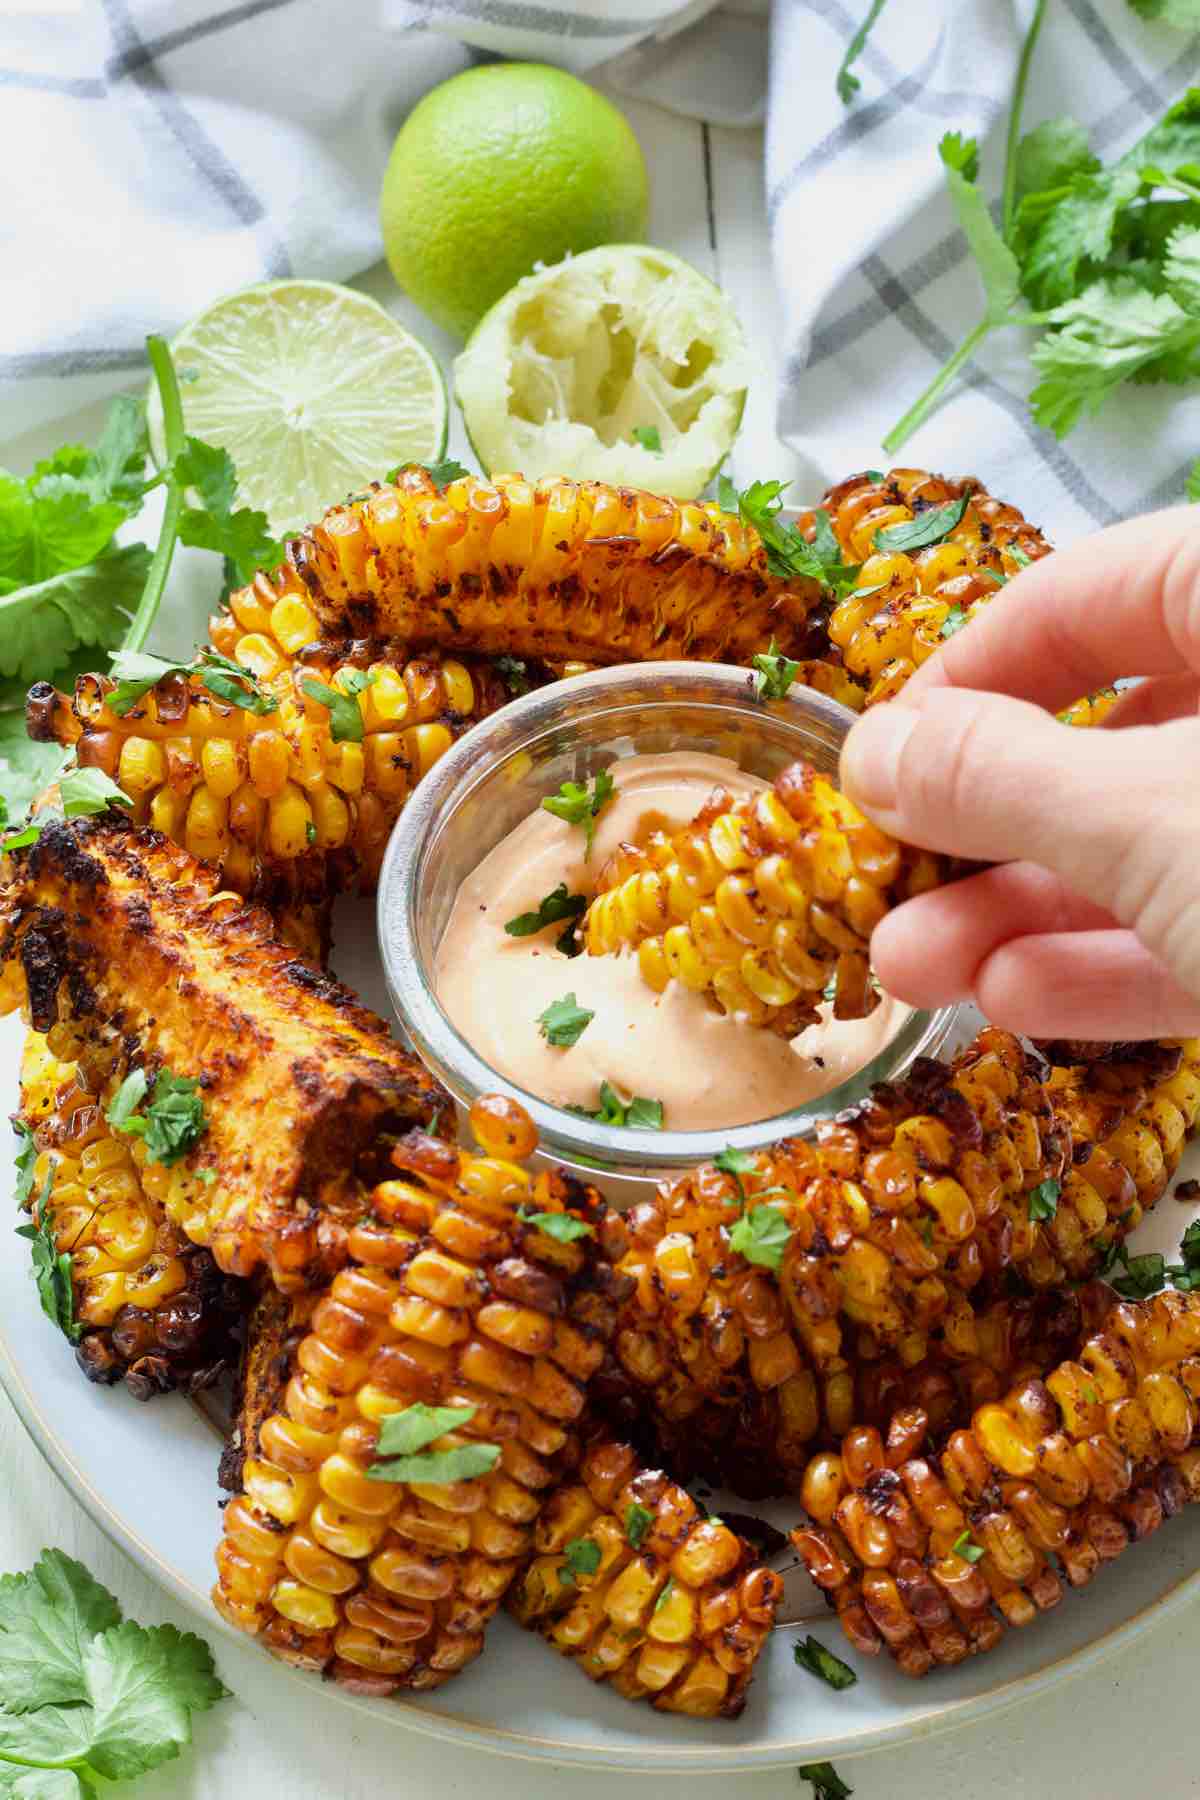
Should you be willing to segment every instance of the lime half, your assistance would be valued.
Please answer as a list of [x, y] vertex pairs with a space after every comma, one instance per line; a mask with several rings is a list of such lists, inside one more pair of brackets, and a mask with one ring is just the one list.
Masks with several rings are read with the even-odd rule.
[[[291, 531], [320, 518], [326, 508], [401, 461], [434, 462], [445, 452], [448, 407], [444, 381], [432, 355], [373, 299], [339, 285], [320, 281], [282, 280], [259, 284], [218, 301], [179, 333], [172, 345], [188, 432], [228, 451], [237, 466], [239, 503], [264, 510], [275, 533]], [[148, 403], [155, 456], [163, 457], [161, 408], [153, 386]]]
[[679, 257], [639, 244], [598, 247], [525, 277], [486, 314], [455, 363], [456, 393], [474, 450], [487, 472], [520, 472], [530, 478], [558, 474], [643, 487], [684, 499], [700, 493], [730, 449], [741, 420], [751, 363], [740, 323], [722, 291]]

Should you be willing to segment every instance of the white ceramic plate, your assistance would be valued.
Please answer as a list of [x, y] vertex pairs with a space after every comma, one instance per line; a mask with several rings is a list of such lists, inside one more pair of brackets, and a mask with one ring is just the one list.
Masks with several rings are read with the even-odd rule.
[[[502, 1617], [493, 1623], [484, 1657], [438, 1695], [369, 1702], [275, 1663], [279, 1679], [302, 1682], [308, 1706], [329, 1705], [331, 1730], [338, 1729], [337, 1708], [354, 1707], [446, 1740], [520, 1756], [644, 1771], [711, 1772], [804, 1763], [863, 1751], [952, 1728], [1013, 1705], [1086, 1668], [1200, 1592], [1200, 1508], [1175, 1520], [1030, 1629], [1010, 1632], [999, 1650], [921, 1683], [910, 1682], [886, 1660], [856, 1659], [825, 1609], [797, 1588], [798, 1608], [825, 1642], [857, 1667], [861, 1680], [840, 1694], [794, 1667], [795, 1625], [775, 1632], [741, 1718], [733, 1722], [680, 1720], [625, 1702]], [[0, 1374], [25, 1425], [57, 1474], [103, 1530], [195, 1613], [209, 1638], [229, 1630], [209, 1604], [213, 1548], [219, 1532], [216, 1435], [194, 1406], [173, 1395], [141, 1406], [123, 1389], [100, 1389], [84, 1381], [66, 1344], [41, 1314], [29, 1274], [27, 1244], [10, 1232], [0, 1232]], [[371, 1001], [385, 1008], [368, 910], [362, 907], [339, 913], [340, 971]], [[1166, 1198], [1137, 1235], [1136, 1248], [1174, 1252], [1192, 1212]], [[0, 1021], [0, 1110], [7, 1115], [16, 1105], [22, 1026], [13, 1018]], [[1200, 1147], [1192, 1148], [1181, 1173], [1200, 1173]], [[11, 1191], [9, 1172], [0, 1167], [0, 1193]], [[789, 1511], [776, 1505], [768, 1513], [779, 1522]]]

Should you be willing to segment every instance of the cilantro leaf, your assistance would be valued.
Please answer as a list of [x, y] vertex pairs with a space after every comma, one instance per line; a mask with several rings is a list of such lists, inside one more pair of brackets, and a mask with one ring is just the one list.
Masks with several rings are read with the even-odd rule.
[[151, 558], [145, 545], [135, 544], [100, 552], [77, 567], [55, 573], [33, 583], [0, 585], [0, 675], [16, 678], [26, 685], [56, 669], [81, 647], [108, 644], [123, 634], [143, 589]]
[[117, 680], [117, 686], [107, 695], [106, 704], [117, 716], [126, 716], [160, 681], [173, 674], [198, 675], [202, 686], [217, 697], [243, 710], [262, 716], [278, 710], [278, 699], [264, 691], [252, 672], [207, 646], [201, 646], [191, 662], [173, 662], [139, 651], [115, 651], [111, 657], [111, 673]]
[[674, 1577], [670, 1575], [656, 1599], [652, 1610], [655, 1614], [666, 1605], [674, 1592]]
[[5, 765], [0, 771], [0, 822], [23, 817], [32, 802], [55, 778], [62, 766], [66, 753], [58, 743], [46, 744], [32, 741], [25, 734], [23, 713], [0, 715], [0, 759]]
[[0, 1764], [0, 1796], [5, 1800], [96, 1800], [97, 1790], [75, 1769], [52, 1769], [18, 1768]]
[[836, 90], [843, 104], [849, 105], [861, 87], [861, 81], [851, 70], [861, 55], [869, 36], [883, 9], [886, 0], [871, 0], [869, 11], [849, 41], [835, 77]]
[[968, 1528], [960, 1534], [951, 1547], [952, 1553], [970, 1564], [975, 1564], [982, 1558], [985, 1553], [984, 1549], [972, 1541]]
[[[1107, 1278], [1116, 1292], [1126, 1299], [1141, 1300], [1149, 1298], [1164, 1287], [1166, 1279], [1165, 1258], [1159, 1253], [1148, 1253], [1130, 1258], [1123, 1242], [1110, 1246], [1111, 1254], [1099, 1272]], [[1124, 1272], [1118, 1275], [1111, 1273], [1116, 1264], [1120, 1264]]]
[[[178, 1756], [180, 1747], [191, 1741], [191, 1712], [210, 1708], [226, 1691], [214, 1672], [210, 1650], [200, 1639], [169, 1624], [148, 1629], [126, 1620], [93, 1637], [84, 1650], [82, 1661], [87, 1707], [71, 1709], [71, 1735], [85, 1751], [87, 1771], [111, 1780], [129, 1779]], [[25, 1721], [34, 1725], [60, 1709], [44, 1708]]]
[[212, 550], [227, 559], [238, 584], [249, 583], [258, 570], [271, 571], [283, 560], [284, 545], [272, 536], [265, 513], [243, 508], [225, 515], [195, 508], [184, 508], [179, 521], [179, 541], [188, 546]]
[[164, 1066], [155, 1074], [150, 1102], [144, 1111], [136, 1110], [147, 1091], [147, 1080], [144, 1069], [133, 1070], [124, 1080], [106, 1114], [107, 1121], [115, 1130], [144, 1139], [148, 1162], [171, 1167], [189, 1152], [208, 1127], [198, 1081], [177, 1075]]
[[581, 1116], [618, 1127], [659, 1130], [663, 1129], [663, 1106], [661, 1101], [635, 1095], [629, 1102], [624, 1102], [615, 1088], [607, 1081], [602, 1081], [599, 1094], [600, 1106], [594, 1110], [573, 1106], [567, 1109]]
[[826, 1761], [799, 1766], [797, 1771], [799, 1779], [811, 1783], [814, 1791], [813, 1800], [849, 1800], [854, 1791], [840, 1777], [831, 1763]]
[[517, 1218], [559, 1242], [568, 1243], [583, 1237], [594, 1235], [594, 1226], [568, 1213], [536, 1212], [524, 1205], [517, 1208]]
[[380, 1424], [376, 1456], [408, 1456], [423, 1450], [438, 1438], [467, 1425], [478, 1411], [477, 1405], [434, 1407], [422, 1402], [416, 1402], [399, 1411], [385, 1415]]
[[616, 789], [610, 770], [602, 770], [587, 785], [564, 780], [557, 794], [544, 797], [541, 802], [542, 808], [570, 825], [582, 826], [586, 837], [585, 861], [590, 857], [594, 836], [596, 819]]
[[1194, 1291], [1200, 1287], [1200, 1219], [1192, 1222], [1185, 1231], [1181, 1245], [1182, 1263], [1168, 1266], [1165, 1272], [1179, 1291]]
[[530, 687], [526, 662], [511, 656], [503, 655], [495, 658], [495, 668], [503, 680], [511, 697], [516, 698], [528, 692]]
[[501, 1450], [499, 1445], [473, 1442], [442, 1451], [401, 1456], [385, 1460], [374, 1460], [366, 1471], [367, 1477], [374, 1480], [435, 1485], [449, 1485], [460, 1481], [473, 1479], [492, 1471], [500, 1459]]
[[960, 522], [970, 501], [970, 493], [917, 514], [911, 519], [877, 531], [874, 540], [874, 548], [882, 553], [907, 552], [941, 543]]
[[586, 910], [588, 902], [585, 896], [568, 894], [565, 881], [539, 901], [536, 911], [519, 914], [506, 922], [504, 928], [507, 934], [518, 938], [535, 935], [551, 924], [567, 920], [573, 922], [556, 942], [556, 947], [569, 957], [578, 954], [582, 949], [575, 936], [574, 924]]
[[342, 674], [343, 690], [336, 689], [314, 678], [303, 678], [299, 684], [302, 692], [328, 709], [330, 716], [330, 733], [334, 742], [361, 742], [364, 737], [364, 719], [357, 697], [365, 688], [372, 684], [374, 677], [364, 671], [350, 670]]
[[149, 449], [144, 402], [139, 398], [121, 394], [113, 399], [94, 450], [86, 452], [81, 472], [95, 500], [117, 499], [134, 511], [140, 505], [144, 486], [143, 477]]
[[1166, 24], [1185, 31], [1200, 31], [1200, 0], [1128, 0], [1134, 11], [1147, 20]]
[[15, 1157], [16, 1182], [14, 1197], [20, 1209], [27, 1210], [33, 1186], [37, 1148], [33, 1133], [22, 1119], [15, 1117], [10, 1121], [13, 1129], [21, 1143]]
[[430, 477], [436, 487], [442, 490], [450, 482], [467, 477], [471, 472], [455, 459], [443, 459], [432, 464], [408, 463], [395, 465], [387, 473], [385, 480], [395, 483], [406, 468], [423, 469]]
[[946, 639], [956, 634], [968, 621], [968, 613], [960, 606], [955, 606], [950, 609], [939, 631], [939, 638]]
[[563, 1563], [558, 1572], [560, 1581], [565, 1585], [576, 1584], [580, 1576], [592, 1576], [598, 1571], [602, 1557], [601, 1547], [594, 1539], [584, 1537], [571, 1540], [565, 1546]]
[[554, 1047], [571, 1047], [577, 1043], [584, 1030], [594, 1017], [594, 1011], [579, 1007], [573, 991], [553, 1002], [537, 1017], [541, 1035]]
[[749, 1262], [778, 1271], [792, 1233], [791, 1227], [779, 1209], [770, 1205], [755, 1205], [745, 1211], [730, 1229], [730, 1246]]
[[768, 651], [751, 657], [751, 667], [755, 671], [754, 680], [755, 695], [761, 702], [785, 698], [800, 670], [800, 662], [789, 659], [778, 652], [775, 640], [772, 636]]
[[[782, 524], [777, 517], [782, 507], [782, 495], [789, 484], [781, 481], [755, 481], [739, 493], [727, 476], [718, 478], [718, 503], [724, 510], [738, 514], [744, 524], [756, 532], [762, 544], [770, 574], [784, 580], [800, 576], [814, 580], [839, 597], [853, 588], [862, 566], [845, 564], [831, 526], [824, 536], [818, 520], [817, 537], [811, 546], [796, 524]], [[835, 550], [837, 555], [822, 555], [818, 541]]]
[[75, 1318], [71, 1255], [58, 1250], [53, 1233], [53, 1210], [49, 1203], [54, 1174], [53, 1167], [48, 1173], [37, 1203], [37, 1222], [18, 1226], [15, 1233], [31, 1243], [31, 1270], [38, 1292], [41, 1308], [46, 1317], [73, 1343], [78, 1342], [83, 1330]]
[[1065, 188], [1076, 175], [1094, 173], [1100, 166], [1099, 160], [1091, 153], [1087, 130], [1069, 115], [1060, 115], [1044, 121], [1021, 138], [1016, 150], [1014, 197], [1018, 208], [1028, 196]]
[[1028, 1195], [1028, 1216], [1031, 1222], [1037, 1223], [1052, 1221], [1057, 1213], [1061, 1189], [1061, 1183], [1054, 1179], [1047, 1179], [1040, 1183]]
[[58, 782], [59, 793], [65, 817], [91, 816], [102, 812], [114, 805], [128, 809], [132, 807], [132, 802], [119, 786], [99, 768], [87, 767], [68, 770]]
[[793, 1642], [793, 1654], [795, 1663], [839, 1691], [846, 1689], [856, 1684], [858, 1678], [854, 1670], [834, 1654], [814, 1636], [809, 1634], [806, 1639]]
[[4, 1710], [15, 1715], [56, 1703], [66, 1704], [87, 1699], [81, 1663], [88, 1640], [120, 1622], [121, 1614], [117, 1602], [82, 1566], [59, 1549], [44, 1550], [31, 1572], [0, 1577], [0, 1684]]
[[647, 451], [661, 455], [663, 448], [659, 428], [655, 426], [635, 426], [632, 430], [632, 438]]
[[654, 1522], [654, 1512], [634, 1501], [627, 1509], [624, 1522], [626, 1539], [634, 1550], [639, 1549]]
[[978, 172], [978, 147], [974, 139], [964, 140], [959, 133], [946, 133], [939, 146], [951, 200], [983, 284], [985, 299], [984, 318], [989, 326], [1000, 323], [1020, 299], [1020, 271], [1017, 259], [994, 224], [986, 202], [975, 184]]

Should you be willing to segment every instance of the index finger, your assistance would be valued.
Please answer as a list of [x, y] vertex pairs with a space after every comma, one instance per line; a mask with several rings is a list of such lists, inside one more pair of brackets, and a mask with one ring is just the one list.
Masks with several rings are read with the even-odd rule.
[[1029, 566], [916, 673], [903, 689], [902, 704], [915, 705], [929, 688], [951, 686], [1002, 693], [1056, 710], [1119, 677], [1165, 675], [1200, 667], [1200, 506], [1185, 506], [1113, 526]]

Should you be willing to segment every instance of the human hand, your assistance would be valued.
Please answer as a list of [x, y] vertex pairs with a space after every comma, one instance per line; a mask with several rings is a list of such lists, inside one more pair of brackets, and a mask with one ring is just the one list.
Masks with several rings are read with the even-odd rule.
[[[925, 1008], [972, 996], [993, 1023], [1037, 1037], [1131, 1039], [1200, 1033], [1200, 507], [1185, 507], [1118, 525], [1027, 568], [910, 680], [896, 700], [873, 709], [855, 724], [842, 750], [841, 785], [865, 813], [894, 835], [922, 847], [1001, 864], [899, 906], [872, 936], [872, 962], [887, 991]], [[1053, 713], [1120, 676], [1148, 678], [1124, 695], [1099, 728], [1065, 728]]]

